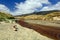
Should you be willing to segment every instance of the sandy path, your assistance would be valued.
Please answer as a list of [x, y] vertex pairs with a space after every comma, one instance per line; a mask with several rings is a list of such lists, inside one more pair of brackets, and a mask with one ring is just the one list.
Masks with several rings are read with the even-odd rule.
[[[35, 24], [39, 24], [48, 26], [59, 27], [60, 27], [60, 24], [57, 24], [55, 21], [54, 23], [49, 21], [37, 20], [25, 20], [25, 22], [34, 23]], [[59, 20], [59, 22], [60, 22], [60, 21]]]
[[[47, 37], [43, 36], [31, 29], [25, 28], [15, 23], [11, 24], [13, 23], [3, 23], [5, 24], [0, 24], [0, 40], [54, 40]], [[11, 27], [15, 25], [17, 25], [18, 31], [14, 31], [14, 29], [15, 28]]]

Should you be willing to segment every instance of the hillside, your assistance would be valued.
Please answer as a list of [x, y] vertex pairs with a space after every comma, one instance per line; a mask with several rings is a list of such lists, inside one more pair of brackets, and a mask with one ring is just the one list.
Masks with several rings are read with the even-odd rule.
[[48, 11], [44, 11], [36, 12], [25, 14], [20, 15], [16, 15], [15, 17], [22, 16], [34, 15], [34, 14], [37, 15], [44, 15], [49, 14], [53, 12], [60, 12], [60, 10], [52, 10]]
[[58, 10], [54, 10], [50, 11], [46, 11], [36, 12], [28, 14], [21, 15], [15, 16], [15, 18], [20, 19], [27, 19], [40, 20], [53, 20], [53, 17], [59, 17], [60, 15], [60, 11]]
[[7, 19], [15, 18], [10, 14], [1, 12], [0, 12], [0, 21]]

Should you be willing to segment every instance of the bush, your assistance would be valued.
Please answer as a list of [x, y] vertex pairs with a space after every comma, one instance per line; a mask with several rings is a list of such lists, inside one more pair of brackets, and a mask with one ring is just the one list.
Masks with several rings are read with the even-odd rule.
[[16, 19], [14, 17], [10, 17], [7, 19]]

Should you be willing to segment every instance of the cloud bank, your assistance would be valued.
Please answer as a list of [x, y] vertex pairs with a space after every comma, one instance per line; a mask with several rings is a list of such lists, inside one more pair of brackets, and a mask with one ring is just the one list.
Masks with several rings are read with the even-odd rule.
[[0, 4], [0, 12], [3, 12], [10, 13], [10, 11], [8, 7], [2, 4]]
[[[37, 11], [42, 11], [55, 10], [60, 10], [60, 2], [56, 3], [58, 4], [53, 5], [47, 0], [27, 0], [24, 2], [16, 3], [15, 7], [16, 9], [12, 12], [10, 11], [8, 7], [2, 4], [0, 4], [0, 11], [2, 11], [10, 13], [14, 15], [18, 15], [31, 13]], [[47, 6], [43, 6], [43, 4], [49, 5]]]
[[58, 3], [54, 5], [50, 5], [42, 8], [40, 11], [44, 11], [55, 10], [60, 10], [60, 2], [58, 2]]
[[51, 4], [47, 1], [49, 0], [27, 0], [23, 3], [24, 2], [18, 3], [16, 3], [16, 7], [15, 5], [16, 9], [14, 13], [17, 14], [22, 14], [31, 13], [38, 10], [37, 8], [40, 8], [38, 9], [42, 8], [43, 5], [41, 4]]

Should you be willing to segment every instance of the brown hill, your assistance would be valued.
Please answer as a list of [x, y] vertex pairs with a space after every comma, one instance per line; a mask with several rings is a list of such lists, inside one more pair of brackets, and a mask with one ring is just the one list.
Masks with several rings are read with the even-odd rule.
[[34, 15], [34, 13], [27, 15], [27, 14], [19, 16], [15, 16], [15, 18], [19, 19], [23, 19], [32, 20], [53, 20], [53, 17], [59, 17], [60, 15], [60, 11], [46, 11], [45, 13], [47, 14], [42, 14], [45, 12], [43, 11], [44, 12], [35, 13]]

